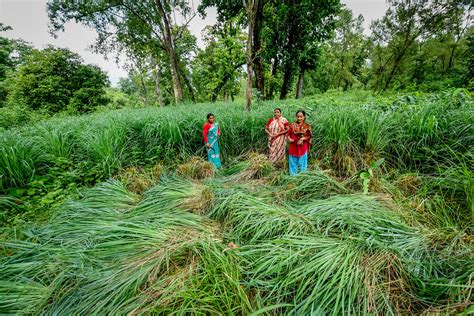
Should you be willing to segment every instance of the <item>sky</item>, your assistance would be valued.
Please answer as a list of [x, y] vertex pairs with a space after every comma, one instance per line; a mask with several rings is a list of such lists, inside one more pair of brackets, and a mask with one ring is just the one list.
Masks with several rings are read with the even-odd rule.
[[[46, 4], [47, 0], [0, 0], [0, 22], [13, 28], [13, 30], [4, 33], [3, 36], [16, 39], [20, 38], [32, 44], [37, 48], [41, 49], [49, 45], [66, 48], [77, 53], [83, 58], [86, 63], [97, 65], [107, 72], [112, 83], [115, 84], [121, 76], [126, 78], [127, 74], [120, 63], [119, 66], [115, 61], [115, 56], [111, 56], [107, 59], [102, 55], [93, 53], [89, 48], [95, 41], [97, 34], [94, 30], [74, 22], [69, 22], [65, 27], [65, 31], [57, 33], [57, 38], [52, 37], [48, 32], [48, 18], [46, 10]], [[386, 0], [341, 0], [342, 3], [352, 10], [355, 16], [362, 14], [365, 19], [365, 33], [369, 33], [368, 29], [371, 21], [382, 17], [387, 7]], [[202, 35], [201, 33], [205, 26], [214, 24], [216, 20], [216, 10], [212, 8], [207, 11], [207, 15], [204, 20], [198, 15], [193, 19], [189, 25], [191, 33], [195, 35], [198, 39], [198, 45], [202, 46]], [[196, 8], [200, 1], [194, 0], [192, 2]]]

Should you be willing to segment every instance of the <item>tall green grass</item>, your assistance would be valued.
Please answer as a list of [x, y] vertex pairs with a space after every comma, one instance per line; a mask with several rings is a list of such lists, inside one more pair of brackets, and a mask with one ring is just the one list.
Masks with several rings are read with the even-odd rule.
[[469, 99], [463, 106], [456, 104], [451, 94], [420, 97], [415, 103], [400, 104], [396, 107], [390, 106], [391, 98], [383, 97], [375, 98], [367, 94], [348, 93], [343, 95], [324, 95], [317, 98], [264, 103], [255, 106], [250, 113], [245, 112], [242, 104], [204, 104], [163, 109], [153, 108], [120, 110], [79, 117], [57, 118], [31, 126], [2, 132], [0, 147], [0, 166], [1, 188], [5, 190], [11, 187], [26, 185], [33, 174], [48, 172], [46, 166], [51, 165], [59, 157], [70, 159], [75, 163], [86, 162], [90, 168], [95, 167], [105, 178], [126, 166], [162, 161], [168, 164], [177, 164], [198, 152], [204, 155], [201, 127], [208, 112], [214, 112], [222, 130], [220, 142], [224, 161], [250, 151], [265, 152], [267, 139], [263, 128], [275, 105], [282, 107], [284, 115], [292, 122], [295, 110], [303, 107], [308, 110], [308, 122], [313, 125], [314, 135], [313, 153], [315, 158], [344, 175], [350, 176], [367, 167], [372, 159], [384, 157], [389, 166], [427, 173], [433, 172], [439, 163], [452, 159], [453, 153], [464, 155], [472, 150], [474, 143], [474, 110]]

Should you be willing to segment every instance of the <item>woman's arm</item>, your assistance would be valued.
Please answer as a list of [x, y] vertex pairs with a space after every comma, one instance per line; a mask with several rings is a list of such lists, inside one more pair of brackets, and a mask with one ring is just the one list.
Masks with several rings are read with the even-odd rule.
[[303, 142], [307, 141], [311, 143], [311, 130], [310, 128], [306, 130], [305, 136], [300, 137], [299, 141], [298, 139], [298, 143], [299, 145], [303, 144]]
[[208, 144], [208, 139], [207, 135], [210, 128], [210, 124], [206, 123], [205, 123], [203, 127], [203, 138], [205, 143]]
[[287, 137], [289, 142], [291, 143], [295, 142], [297, 138], [295, 134], [294, 136], [293, 129], [291, 126], [288, 129], [287, 134], [288, 132], [287, 136], [288, 135]]
[[274, 118], [270, 118], [267, 122], [265, 126], [265, 132], [266, 132], [268, 136], [272, 136], [270, 130], [269, 131], [269, 126], [273, 119]]
[[286, 125], [285, 128], [280, 134], [279, 132], [279, 135], [283, 135], [288, 133], [289, 129], [288, 125], [287, 127]]
[[270, 136], [270, 132], [267, 125], [266, 127], [265, 125], [265, 132], [268, 133], [266, 134]]

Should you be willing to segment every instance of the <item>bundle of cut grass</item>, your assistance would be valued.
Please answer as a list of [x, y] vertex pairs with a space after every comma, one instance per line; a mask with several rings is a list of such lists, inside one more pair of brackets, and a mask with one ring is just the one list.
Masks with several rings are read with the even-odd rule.
[[306, 201], [312, 199], [320, 199], [328, 197], [332, 195], [350, 193], [350, 190], [346, 188], [344, 184], [337, 181], [328, 174], [328, 172], [320, 170], [306, 171], [293, 176], [286, 176], [282, 177], [277, 181], [276, 185], [284, 187], [281, 193], [285, 199], [291, 200]]
[[324, 200], [319, 200], [313, 201], [299, 208], [299, 212], [310, 218], [319, 232], [326, 236], [333, 236], [333, 237], [357, 239], [364, 245], [370, 248], [375, 246], [379, 249], [396, 249], [398, 254], [400, 251], [411, 252], [416, 249], [421, 250], [425, 248], [423, 247], [424, 239], [416, 229], [411, 227], [404, 223], [400, 215], [395, 212], [388, 209], [378, 202], [376, 198], [372, 196], [360, 195], [343, 195], [341, 196], [334, 196]]
[[192, 178], [193, 179], [203, 179], [211, 177], [215, 175], [216, 168], [209, 162], [200, 157], [193, 156], [187, 163], [181, 164], [177, 167], [177, 173], [179, 176]]
[[350, 314], [393, 314], [411, 307], [404, 304], [409, 301], [406, 292], [406, 272], [398, 259], [389, 253], [381, 252], [374, 253], [365, 251], [349, 240], [343, 240], [314, 235], [312, 236], [290, 236], [241, 247], [238, 254], [246, 261], [250, 287], [264, 294], [264, 303], [267, 309], [274, 305], [275, 313], [282, 314], [329, 314], [333, 315]]
[[261, 179], [269, 175], [274, 171], [274, 167], [265, 154], [254, 153], [247, 154], [244, 161], [239, 162], [228, 168], [222, 172], [223, 175], [228, 176], [228, 181], [244, 181], [254, 179]]
[[123, 182], [128, 190], [135, 193], [140, 194], [152, 186], [154, 180], [147, 174], [143, 168], [135, 167], [129, 167], [123, 170], [117, 177], [119, 179]]
[[153, 208], [159, 207], [163, 210], [172, 210], [177, 209], [197, 213], [204, 213], [212, 206], [212, 193], [208, 186], [201, 183], [194, 182], [190, 180], [177, 177], [162, 177], [159, 184], [146, 193], [146, 199], [139, 206], [140, 211], [146, 211], [150, 208], [155, 209]]
[[239, 257], [234, 253], [225, 249], [223, 245], [212, 240], [203, 240], [194, 248], [189, 265], [182, 267], [175, 267], [168, 273], [155, 282], [147, 291], [148, 300], [143, 303], [134, 313], [146, 313], [150, 311], [160, 314], [197, 314], [226, 315], [239, 315], [252, 314], [254, 299], [242, 286], [243, 278], [241, 271]]
[[[212, 223], [194, 214], [177, 210], [158, 212], [159, 206], [153, 210], [154, 216], [144, 216], [145, 211], [136, 205], [134, 195], [125, 190], [119, 182], [111, 182], [93, 189], [86, 193], [84, 200], [69, 203], [61, 214], [44, 227], [30, 232], [29, 240], [5, 243], [1, 246], [12, 250], [13, 255], [0, 259], [0, 273], [2, 277], [0, 284], [0, 293], [5, 293], [0, 298], [0, 313], [65, 314], [87, 314], [92, 313], [105, 314], [130, 313], [139, 309], [144, 302], [151, 302], [153, 293], [148, 291], [154, 284], [173, 271], [187, 267], [195, 260], [195, 255], [204, 240], [218, 241], [213, 237], [216, 230]], [[147, 196], [141, 205], [153, 205], [153, 196]]]
[[229, 236], [234, 240], [245, 242], [260, 240], [267, 238], [276, 237], [287, 234], [292, 235], [302, 235], [314, 231], [313, 225], [310, 219], [299, 213], [285, 207], [269, 203], [269, 199], [253, 196], [244, 192], [236, 192], [215, 202], [216, 206], [210, 211], [209, 215], [213, 218], [219, 219], [232, 227]]

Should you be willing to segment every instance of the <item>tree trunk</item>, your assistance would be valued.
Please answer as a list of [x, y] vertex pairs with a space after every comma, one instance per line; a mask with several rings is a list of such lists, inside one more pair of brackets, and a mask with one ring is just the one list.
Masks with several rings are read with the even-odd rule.
[[247, 50], [246, 55], [247, 53], [247, 76], [246, 99], [246, 111], [250, 111], [252, 98], [253, 78], [253, 68], [252, 66], [253, 62], [252, 57], [253, 59], [253, 38], [255, 23], [256, 13], [256, 9], [260, 0], [249, 0], [246, 2], [246, 6], [248, 18], [248, 29]]
[[292, 71], [291, 66], [286, 66], [286, 67], [283, 78], [283, 82], [280, 93], [280, 99], [285, 99], [288, 93], [290, 81], [292, 75]]
[[[277, 73], [278, 67], [278, 60], [275, 56], [272, 66], [271, 77], [274, 78], [275, 78]], [[275, 83], [271, 82], [268, 88], [268, 92], [266, 96], [266, 99], [269, 100], [273, 99], [274, 88], [274, 84]]]
[[164, 45], [169, 57], [172, 78], [173, 84], [173, 90], [175, 98], [175, 103], [180, 103], [183, 98], [183, 94], [182, 89], [179, 78], [179, 71], [178, 64], [174, 47], [174, 42], [172, 37], [171, 28], [171, 23], [168, 14], [164, 8], [160, 0], [155, 0], [155, 2], [162, 15], [162, 18], [164, 26]]
[[398, 55], [391, 70], [386, 82], [385, 83], [383, 90], [387, 90], [400, 63], [404, 55], [404, 51], [402, 54]]
[[[455, 48], [456, 48], [454, 44], [451, 50], [448, 66], [447, 70], [450, 70], [453, 66], [454, 57], [455, 53]], [[457, 42], [456, 43], [457, 45]]]
[[303, 91], [304, 75], [304, 70], [303, 68], [300, 72], [298, 80], [296, 96], [296, 99], [301, 99], [303, 95]]
[[[246, 111], [250, 112], [251, 105], [252, 95], [252, 91], [253, 83], [252, 85], [253, 80], [253, 76], [252, 71], [253, 73], [252, 65], [251, 61], [248, 61], [247, 64], [247, 74], [248, 78], [247, 78], [246, 97]], [[247, 59], [251, 59], [250, 57]]]
[[155, 87], [156, 93], [159, 103], [160, 107], [162, 107], [164, 106], [162, 94], [160, 86], [159, 77], [159, 68], [158, 70], [156, 66], [155, 68], [154, 75]]
[[262, 25], [263, 15], [263, 8], [264, 0], [256, 0], [255, 7], [253, 33], [253, 38], [252, 57], [255, 68], [256, 86], [257, 89], [263, 96], [264, 92], [264, 70], [261, 55], [260, 57], [261, 49], [261, 44], [260, 33]]
[[146, 85], [143, 79], [143, 76], [140, 72], [140, 82], [142, 86], [142, 99], [146, 106], [150, 105], [149, 104], [147, 95], [148, 93], [146, 86]]
[[398, 53], [395, 57], [394, 65], [384, 86], [383, 90], [385, 91], [389, 86], [397, 69], [403, 58], [405, 54], [408, 49], [420, 34], [422, 32], [420, 31], [417, 33], [410, 37], [412, 26], [412, 22], [410, 22], [408, 31], [406, 36], [402, 47]]
[[180, 73], [183, 74], [182, 77], [186, 86], [187, 86], [189, 92], [190, 94], [191, 100], [194, 104], [196, 102], [195, 100], [195, 96], [193, 88], [191, 83], [188, 77], [182, 72]]

